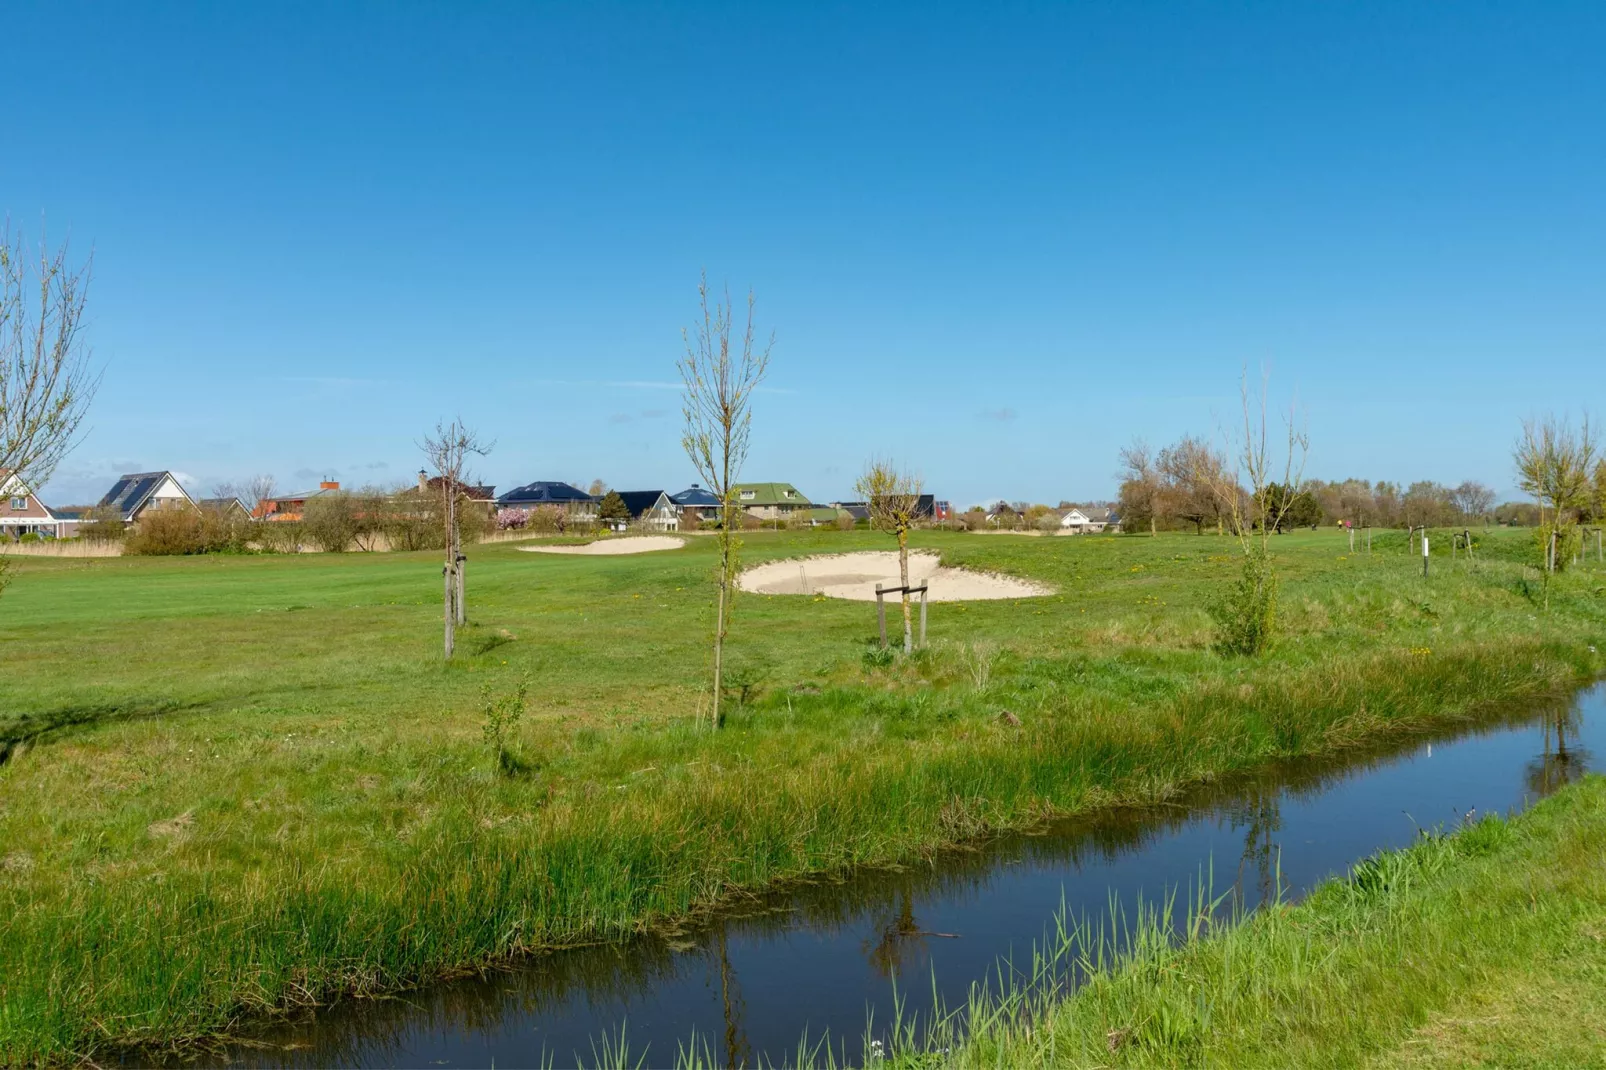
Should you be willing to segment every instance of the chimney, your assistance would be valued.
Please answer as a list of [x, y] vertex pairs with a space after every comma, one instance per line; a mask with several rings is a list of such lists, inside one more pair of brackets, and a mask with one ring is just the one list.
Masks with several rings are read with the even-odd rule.
[[422, 468], [418, 472], [418, 486], [420, 490], [424, 490], [428, 488], [428, 478], [427, 471]]
[[336, 491], [340, 489], [340, 485], [339, 481], [322, 480], [319, 485], [319, 490], [325, 490]]

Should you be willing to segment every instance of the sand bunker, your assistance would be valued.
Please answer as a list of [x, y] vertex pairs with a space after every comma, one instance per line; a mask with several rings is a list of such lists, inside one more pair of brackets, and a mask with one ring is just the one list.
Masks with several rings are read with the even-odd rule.
[[537, 546], [519, 547], [522, 551], [556, 554], [600, 555], [614, 555], [635, 554], [681, 548], [685, 544], [683, 539], [667, 536], [635, 536], [616, 539], [607, 539], [581, 545], [559, 546]]
[[[877, 582], [890, 587], [900, 584], [897, 552], [858, 552], [835, 555], [777, 561], [746, 569], [739, 578], [740, 589], [754, 593], [819, 595], [854, 600], [873, 601]], [[939, 566], [938, 555], [926, 553], [910, 553], [909, 562], [910, 585], [929, 584], [929, 601], [944, 602], [1034, 597], [1053, 593], [1046, 586], [1014, 577]]]

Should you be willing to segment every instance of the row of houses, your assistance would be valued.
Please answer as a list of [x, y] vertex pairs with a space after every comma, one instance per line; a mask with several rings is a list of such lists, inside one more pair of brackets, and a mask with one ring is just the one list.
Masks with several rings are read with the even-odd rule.
[[[194, 499], [171, 472], [134, 473], [121, 476], [96, 506], [50, 507], [41, 500], [35, 491], [13, 473], [0, 470], [0, 534], [16, 539], [29, 534], [49, 538], [71, 538], [78, 534], [79, 527], [97, 510], [131, 524], [150, 511], [180, 508], [219, 507], [226, 503], [205, 499]], [[243, 509], [243, 505], [231, 499], [228, 504]]]
[[[6, 474], [0, 485], [0, 533], [15, 538], [30, 534], [53, 538], [72, 538], [92, 514], [132, 525], [153, 511], [190, 508], [236, 512], [259, 521], [274, 523], [300, 521], [309, 501], [325, 496], [345, 493], [338, 481], [325, 480], [312, 490], [269, 496], [250, 504], [234, 498], [194, 498], [171, 471], [122, 474], [95, 506], [50, 508], [16, 477]], [[790, 482], [741, 483], [734, 488], [741, 509], [761, 522], [831, 524], [844, 515], [863, 520], [869, 514], [864, 502], [813, 503]], [[557, 507], [573, 522], [600, 524], [604, 495], [595, 495], [562, 481], [532, 481], [497, 496], [494, 485], [463, 486], [464, 498], [489, 510]], [[632, 523], [655, 530], [671, 531], [694, 526], [717, 511], [720, 503], [714, 494], [695, 483], [676, 494], [659, 489], [616, 492], [629, 515], [628, 521], [610, 519], [610, 523]], [[926, 519], [940, 521], [952, 515], [949, 503], [922, 494], [916, 511]], [[402, 493], [439, 494], [442, 480], [419, 471], [417, 487]]]

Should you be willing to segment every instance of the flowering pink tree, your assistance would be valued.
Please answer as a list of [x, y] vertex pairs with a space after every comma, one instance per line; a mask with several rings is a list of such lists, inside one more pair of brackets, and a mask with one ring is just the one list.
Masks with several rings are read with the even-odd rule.
[[496, 513], [495, 524], [497, 531], [520, 530], [527, 526], [530, 514], [525, 510], [517, 508], [501, 508]]

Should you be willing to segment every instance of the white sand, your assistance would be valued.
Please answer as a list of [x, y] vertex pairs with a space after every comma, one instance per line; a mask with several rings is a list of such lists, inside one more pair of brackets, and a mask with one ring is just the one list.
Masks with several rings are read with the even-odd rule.
[[597, 555], [623, 555], [677, 549], [685, 545], [684, 539], [668, 536], [633, 536], [615, 539], [607, 539], [581, 545], [557, 546], [537, 546], [519, 547], [523, 551], [556, 554]]
[[[875, 585], [895, 586], [900, 583], [897, 552], [859, 552], [844, 554], [777, 561], [746, 569], [738, 579], [740, 589], [754, 593], [819, 595], [868, 602], [875, 599]], [[939, 558], [936, 554], [912, 552], [909, 556], [910, 585], [929, 584], [929, 601], [944, 602], [1035, 597], [1052, 593], [1047, 586], [1014, 577], [939, 566]]]

